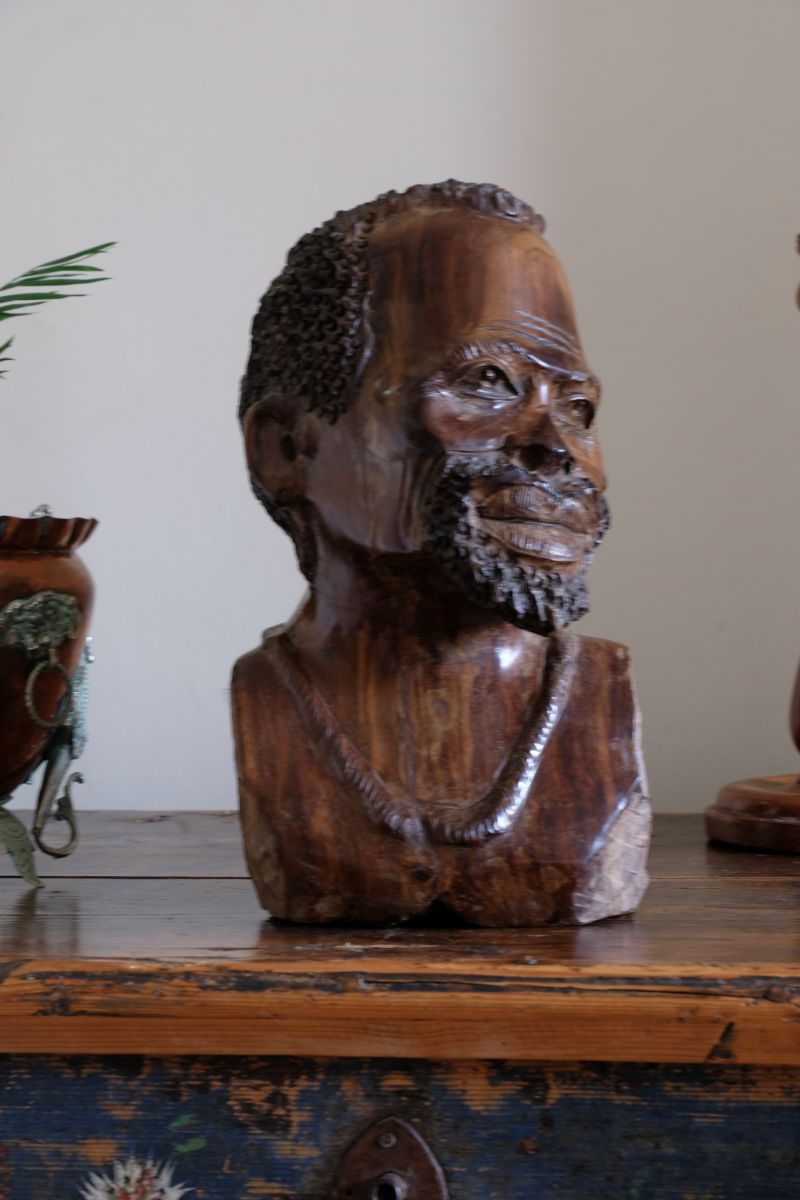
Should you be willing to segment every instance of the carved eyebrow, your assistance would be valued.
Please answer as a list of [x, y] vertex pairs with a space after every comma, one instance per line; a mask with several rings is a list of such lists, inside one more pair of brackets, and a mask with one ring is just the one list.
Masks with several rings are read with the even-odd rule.
[[573, 382], [583, 385], [588, 389], [596, 393], [598, 397], [602, 391], [602, 387], [598, 378], [589, 372], [582, 372], [571, 372], [567, 373], [568, 378]]
[[[446, 367], [450, 368], [468, 363], [495, 353], [511, 353], [527, 362], [532, 362], [555, 374], [565, 377], [573, 382], [588, 385], [600, 391], [599, 380], [588, 371], [573, 370], [556, 364], [536, 354], [532, 350], [506, 338], [487, 341], [466, 343], [457, 347], [449, 357]], [[563, 352], [562, 348], [553, 343], [546, 343], [541, 339], [537, 339], [541, 345]]]
[[556, 329], [551, 329], [525, 322], [504, 321], [500, 322], [492, 322], [485, 327], [489, 330], [499, 331], [506, 330], [518, 334], [523, 333], [531, 337], [536, 341], [547, 346], [575, 356], [580, 353], [578, 343], [568, 335]]
[[[486, 327], [488, 333], [505, 333], [511, 337], [517, 337], [524, 336], [545, 350], [553, 351], [560, 355], [564, 355], [573, 358], [577, 356], [577, 352], [571, 347], [561, 342], [553, 340], [540, 334], [533, 334], [530, 330], [506, 324], [501, 325], [490, 325]], [[536, 362], [535, 353], [531, 348], [526, 349], [517, 343], [507, 340], [506, 345], [513, 348], [515, 352], [533, 358]]]
[[577, 340], [563, 328], [544, 318], [528, 312], [524, 310], [515, 310], [518, 316], [520, 316], [535, 324], [547, 329], [564, 340], [572, 344], [577, 348]]

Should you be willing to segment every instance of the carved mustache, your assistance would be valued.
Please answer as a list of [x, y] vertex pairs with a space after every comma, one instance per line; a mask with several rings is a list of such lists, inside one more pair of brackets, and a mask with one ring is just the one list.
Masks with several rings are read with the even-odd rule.
[[[561, 525], [572, 532], [592, 536], [597, 545], [610, 525], [610, 514], [606, 498], [586, 476], [573, 475], [556, 483], [523, 472], [499, 452], [491, 455], [450, 457], [440, 476], [440, 486], [455, 487], [465, 498], [471, 491], [478, 515], [491, 520], [514, 521], [534, 521]], [[475, 497], [473, 490], [484, 494]]]

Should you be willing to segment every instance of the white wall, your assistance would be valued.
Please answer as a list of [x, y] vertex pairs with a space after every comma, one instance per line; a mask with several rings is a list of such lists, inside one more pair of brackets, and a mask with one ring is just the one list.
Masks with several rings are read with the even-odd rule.
[[288, 615], [302, 591], [289, 546], [247, 491], [234, 410], [253, 309], [293, 240], [333, 212], [392, 188], [452, 176], [502, 183], [541, 208], [572, 279], [585, 343], [607, 390], [602, 422], [615, 524], [593, 573], [594, 610], [582, 630], [630, 642], [635, 654], [654, 800], [663, 809], [700, 808], [732, 776], [792, 769], [797, 761], [785, 728], [791, 679], [800, 649], [797, 467], [800, 421], [797, 375], [800, 317], [793, 309], [800, 186], [798, 144], [800, 3], [788, 0], [329, 0], [0, 0], [0, 276], [106, 238], [120, 241], [107, 263], [115, 279], [76, 303], [55, 305], [17, 325], [16, 361], [0, 389], [0, 510], [24, 513], [45, 500], [65, 515], [96, 515], [103, 523], [84, 554], [98, 584], [94, 694], [81, 807], [230, 808], [236, 803], [226, 696], [230, 664], [266, 627]]

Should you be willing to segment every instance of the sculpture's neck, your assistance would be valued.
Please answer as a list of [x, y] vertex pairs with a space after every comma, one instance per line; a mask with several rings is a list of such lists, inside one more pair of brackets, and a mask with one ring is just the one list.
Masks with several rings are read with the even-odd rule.
[[338, 728], [368, 766], [361, 773], [366, 778], [374, 771], [421, 804], [468, 805], [486, 793], [524, 731], [545, 679], [549, 639], [513, 626], [492, 611], [474, 605], [457, 592], [438, 585], [431, 562], [331, 554], [323, 559], [308, 597], [286, 632], [285, 647], [292, 677], [305, 677], [314, 697], [308, 712], [330, 711], [321, 723]]
[[336, 656], [357, 645], [391, 645], [398, 658], [431, 659], [441, 663], [449, 658], [494, 659], [499, 655], [509, 664], [521, 649], [537, 657], [544, 656], [547, 638], [517, 628], [497, 613], [474, 604], [459, 591], [435, 576], [430, 560], [409, 556], [340, 555], [329, 551], [321, 556], [313, 586], [291, 624], [292, 638], [298, 649], [312, 655]]

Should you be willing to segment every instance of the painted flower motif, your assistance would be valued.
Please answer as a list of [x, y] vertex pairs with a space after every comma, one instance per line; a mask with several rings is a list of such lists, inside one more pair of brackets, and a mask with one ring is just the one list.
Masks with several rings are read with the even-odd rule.
[[82, 1200], [179, 1200], [193, 1189], [172, 1182], [174, 1167], [171, 1163], [157, 1163], [149, 1156], [145, 1162], [130, 1156], [127, 1160], [113, 1162], [110, 1176], [92, 1173], [84, 1184], [81, 1193]]

